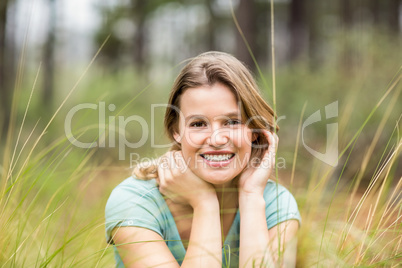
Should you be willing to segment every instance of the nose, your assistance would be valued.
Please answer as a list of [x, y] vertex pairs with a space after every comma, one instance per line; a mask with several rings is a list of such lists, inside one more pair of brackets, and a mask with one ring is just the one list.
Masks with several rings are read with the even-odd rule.
[[212, 133], [210, 137], [208, 139], [208, 144], [214, 147], [221, 147], [227, 144], [229, 140], [229, 134], [227, 130], [217, 129], [215, 129]]

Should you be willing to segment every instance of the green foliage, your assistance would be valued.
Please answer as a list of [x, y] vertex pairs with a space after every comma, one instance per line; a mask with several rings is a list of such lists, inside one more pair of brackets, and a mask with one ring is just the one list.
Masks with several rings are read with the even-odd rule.
[[[400, 124], [401, 109], [400, 104], [401, 78], [400, 57], [395, 56], [399, 43], [373, 32], [372, 40], [355, 53], [360, 53], [357, 62], [346, 73], [343, 63], [336, 55], [328, 55], [327, 63], [318, 70], [311, 70], [307, 60], [277, 69], [277, 114], [287, 116], [280, 124], [280, 150], [277, 156], [286, 158], [286, 168], [279, 170], [280, 179], [290, 188], [298, 201], [303, 221], [299, 234], [298, 267], [396, 267], [401, 258], [400, 247], [402, 236], [400, 223], [401, 211], [400, 153], [401, 149]], [[130, 173], [128, 153], [135, 152], [141, 157], [155, 157], [167, 149], [153, 149], [150, 138], [141, 148], [127, 149], [125, 161], [119, 161], [118, 147], [83, 149], [71, 144], [64, 132], [66, 115], [77, 105], [85, 103], [94, 104], [98, 108], [83, 110], [73, 118], [72, 130], [74, 137], [83, 142], [98, 142], [102, 135], [110, 136], [109, 126], [113, 118], [139, 116], [150, 122], [151, 104], [165, 104], [174, 75], [169, 73], [168, 78], [161, 78], [130, 69], [112, 73], [96, 65], [89, 71], [77, 90], [66, 102], [47, 129], [47, 124], [55, 111], [42, 111], [35, 91], [29, 106], [30, 92], [34, 79], [28, 79], [15, 96], [19, 96], [16, 121], [9, 129], [11, 134], [6, 142], [2, 142], [0, 204], [0, 264], [5, 267], [102, 267], [114, 265], [112, 247], [106, 245], [104, 237], [104, 207], [110, 191]], [[339, 163], [337, 167], [328, 166], [311, 156], [296, 139], [300, 134], [299, 122], [304, 103], [308, 102], [302, 119], [334, 101], [339, 101]], [[313, 127], [306, 142], [312, 142], [315, 149], [324, 150], [326, 133], [325, 122]], [[155, 141], [161, 144], [167, 142], [162, 129], [163, 111], [158, 109], [154, 124]], [[123, 131], [131, 141], [138, 141], [143, 133], [134, 122]], [[106, 103], [105, 133], [99, 131], [99, 111], [101, 102]], [[262, 88], [267, 99], [271, 98], [270, 88]], [[334, 50], [341, 50], [342, 46], [334, 40]], [[107, 110], [110, 104], [116, 105], [114, 111]], [[291, 175], [294, 164], [296, 173]], [[65, 95], [58, 97], [61, 103]], [[271, 82], [267, 74], [267, 85]]]

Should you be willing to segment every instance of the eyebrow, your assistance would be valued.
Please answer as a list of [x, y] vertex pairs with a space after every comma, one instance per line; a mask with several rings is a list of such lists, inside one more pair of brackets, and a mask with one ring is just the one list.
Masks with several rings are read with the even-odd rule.
[[[226, 114], [225, 114], [214, 117], [214, 119], [217, 118], [226, 118], [241, 117], [241, 113], [239, 112], [231, 112]], [[187, 121], [194, 118], [206, 118], [206, 116], [198, 114], [193, 114], [195, 115], [190, 115], [186, 117], [185, 116], [185, 121]]]

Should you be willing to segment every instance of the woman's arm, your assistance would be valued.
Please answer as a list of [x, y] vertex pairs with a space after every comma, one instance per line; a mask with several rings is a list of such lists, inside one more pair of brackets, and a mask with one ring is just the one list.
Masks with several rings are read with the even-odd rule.
[[[260, 267], [261, 264], [266, 262], [271, 263], [273, 262], [272, 258], [270, 254], [266, 254], [270, 239], [269, 238], [268, 230], [265, 215], [265, 202], [262, 196], [261, 197], [245, 196], [239, 196], [240, 227], [240, 244], [239, 267]], [[267, 256], [264, 261], [264, 255]]]
[[241, 218], [240, 227], [240, 250], [239, 267], [295, 267], [296, 251], [296, 235], [298, 228], [298, 222], [294, 220], [285, 221], [268, 230], [265, 215], [265, 202], [263, 197], [247, 196], [241, 196], [239, 206]]
[[[197, 177], [188, 169], [175, 162], [176, 161], [182, 160], [181, 152], [170, 152], [161, 160], [165, 161], [158, 167], [158, 173], [159, 191], [174, 202], [186, 204], [191, 206], [193, 210], [193, 217], [189, 242], [186, 254], [181, 267], [221, 267], [222, 259], [222, 247], [219, 212], [219, 205], [215, 190], [211, 185], [202, 180]], [[116, 230], [113, 239], [118, 246], [119, 253], [126, 267], [179, 267], [174, 257], [160, 235], [147, 229], [132, 227], [127, 227]]]
[[215, 195], [216, 200], [212, 199], [206, 199], [203, 201], [198, 203], [198, 205], [193, 207], [193, 218], [189, 243], [182, 267], [221, 267], [222, 263], [222, 246], [220, 225], [219, 208], [218, 200]]
[[[282, 267], [296, 267], [297, 240], [297, 236], [296, 236], [299, 226], [299, 222], [296, 220], [288, 220], [277, 225], [268, 230], [269, 234], [271, 246], [271, 250], [275, 263], [280, 263]], [[279, 260], [279, 256], [281, 257]]]
[[148, 229], [137, 227], [123, 227], [119, 228], [116, 228], [112, 233], [114, 241], [125, 267], [131, 268], [154, 267], [172, 268], [179, 267], [177, 262], [160, 235], [155, 232]]
[[[268, 230], [265, 210], [264, 189], [267, 183], [269, 177], [275, 165], [275, 157], [278, 140], [276, 134], [265, 131], [263, 131], [268, 141], [269, 146], [259, 166], [247, 168], [242, 174], [239, 180], [239, 200], [240, 222], [240, 246], [239, 267], [274, 267], [279, 266], [292, 267], [296, 256], [295, 245], [295, 237], [298, 227], [297, 221], [286, 221]], [[286, 259], [286, 263], [282, 261]]]
[[[212, 198], [211, 201], [205, 200], [194, 208], [192, 226], [189, 243], [186, 254], [181, 267], [221, 267], [221, 241], [218, 201], [214, 202]], [[123, 227], [115, 230], [112, 237], [117, 247], [119, 254], [123, 261], [125, 267], [162, 267], [166, 268], [180, 267], [160, 235], [148, 229], [135, 227]], [[211, 215], [219, 215], [216, 217]]]

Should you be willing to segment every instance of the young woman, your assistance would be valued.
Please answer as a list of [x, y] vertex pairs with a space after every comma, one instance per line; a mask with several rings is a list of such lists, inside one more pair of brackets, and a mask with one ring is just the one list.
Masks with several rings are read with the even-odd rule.
[[218, 52], [208, 52], [195, 57], [184, 67], [173, 85], [165, 118], [165, 129], [173, 143], [172, 149], [152, 164], [136, 166], [132, 176], [124, 181], [113, 190], [106, 207], [106, 234], [108, 242], [114, 245], [117, 267], [257, 267], [294, 266], [296, 257], [296, 235], [300, 221], [300, 215], [294, 198], [284, 187], [269, 179], [274, 173], [275, 156], [278, 140], [276, 133], [275, 116], [271, 108], [263, 99], [252, 76], [245, 66], [231, 55]]

